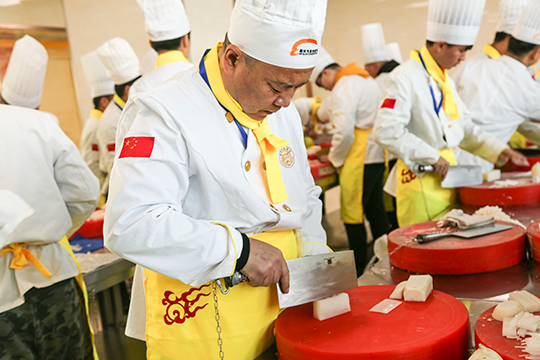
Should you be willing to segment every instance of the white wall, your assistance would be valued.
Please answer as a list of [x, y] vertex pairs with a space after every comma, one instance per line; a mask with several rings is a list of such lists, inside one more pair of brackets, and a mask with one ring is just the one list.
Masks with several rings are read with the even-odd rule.
[[35, 26], [54, 27], [58, 27], [65, 28], [66, 24], [64, 14], [62, 8], [62, 0], [24, 0], [20, 4], [7, 7], [0, 7], [0, 23], [7, 24], [15, 24]]

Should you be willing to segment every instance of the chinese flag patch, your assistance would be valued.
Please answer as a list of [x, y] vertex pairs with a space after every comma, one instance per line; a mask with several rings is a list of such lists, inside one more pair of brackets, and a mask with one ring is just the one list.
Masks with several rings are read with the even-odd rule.
[[386, 98], [383, 102], [381, 106], [381, 108], [385, 108], [394, 109], [395, 103], [396, 103], [396, 99], [394, 99]]
[[154, 145], [154, 137], [129, 137], [125, 138], [119, 158], [134, 157], [144, 157], [149, 158], [152, 153]]
[[98, 144], [94, 143], [92, 145], [92, 151], [99, 151], [99, 149]]

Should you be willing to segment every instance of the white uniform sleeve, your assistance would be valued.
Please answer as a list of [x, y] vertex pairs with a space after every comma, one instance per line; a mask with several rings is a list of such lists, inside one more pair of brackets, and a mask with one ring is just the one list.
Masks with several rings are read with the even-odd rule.
[[[332, 144], [329, 153], [329, 158], [334, 167], [341, 167], [343, 164], [349, 152], [354, 141], [355, 116], [356, 114], [358, 94], [356, 92], [357, 89], [351, 88], [352, 82], [347, 82], [343, 85], [338, 83], [332, 92], [330, 120], [334, 127], [332, 139]], [[342, 79], [342, 81], [348, 79]]]
[[97, 133], [97, 138], [99, 150], [99, 168], [105, 175], [101, 191], [102, 194], [107, 194], [109, 189], [109, 185], [110, 173], [114, 162], [115, 152], [114, 145], [115, 147], [115, 140], [116, 134], [114, 130], [110, 126], [107, 122], [108, 119], [102, 119], [99, 123]]
[[55, 132], [55, 144], [60, 149], [54, 164], [54, 176], [62, 197], [70, 214], [73, 225], [67, 234], [68, 237], [74, 233], [95, 210], [99, 199], [99, 182], [97, 178], [88, 167], [75, 144], [65, 135], [59, 127], [55, 127], [52, 131]]
[[518, 127], [518, 132], [524, 136], [529, 140], [536, 145], [540, 145], [540, 123], [531, 120], [527, 120]]
[[390, 73], [385, 82], [385, 87], [381, 97], [383, 105], [387, 99], [389, 105], [379, 108], [374, 127], [374, 131], [375, 141], [385, 149], [396, 155], [410, 167], [414, 164], [430, 165], [436, 163], [440, 156], [439, 152], [419, 137], [409, 131], [407, 126], [411, 120], [414, 93], [412, 85], [409, 79], [404, 76], [397, 76], [393, 73]]
[[113, 252], [146, 268], [193, 286], [198, 286], [217, 278], [231, 275], [242, 250], [242, 238], [239, 232], [226, 224], [218, 225], [206, 220], [195, 219], [183, 213], [183, 204], [190, 182], [189, 155], [184, 138], [178, 126], [170, 116], [155, 100], [144, 95], [138, 95], [128, 102], [120, 121], [131, 123], [125, 137], [142, 136], [154, 137], [154, 146], [150, 157], [124, 157], [116, 161], [111, 174], [109, 197], [105, 215], [104, 233], [106, 246]]

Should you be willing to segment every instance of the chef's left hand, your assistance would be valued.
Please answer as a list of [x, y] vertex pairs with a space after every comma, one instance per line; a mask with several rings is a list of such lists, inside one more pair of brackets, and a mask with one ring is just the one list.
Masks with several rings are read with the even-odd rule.
[[504, 149], [498, 157], [497, 164], [501, 166], [503, 165], [510, 159], [514, 164], [522, 166], [528, 166], [530, 165], [527, 159], [524, 155], [519, 152], [509, 148]]

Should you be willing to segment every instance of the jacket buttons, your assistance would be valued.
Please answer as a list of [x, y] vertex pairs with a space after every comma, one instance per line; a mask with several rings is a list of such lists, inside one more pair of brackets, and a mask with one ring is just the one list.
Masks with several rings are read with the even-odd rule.
[[231, 112], [227, 112], [226, 115], [227, 120], [230, 124], [231, 123], [234, 121], [234, 117]]
[[293, 210], [289, 209], [291, 208], [289, 207], [285, 204], [284, 203], [283, 207], [287, 212], [291, 212]]
[[251, 166], [250, 160], [249, 162], [248, 160], [245, 164], [245, 170], [246, 172], [250, 170]]
[[267, 162], [263, 161], [262, 166], [263, 170], [267, 171], [266, 170], [266, 163]]
[[273, 210], [278, 211], [278, 209], [272, 204], [270, 204], [270, 206]]

